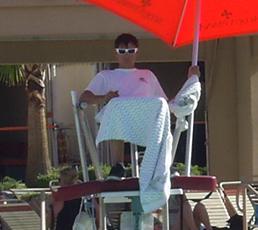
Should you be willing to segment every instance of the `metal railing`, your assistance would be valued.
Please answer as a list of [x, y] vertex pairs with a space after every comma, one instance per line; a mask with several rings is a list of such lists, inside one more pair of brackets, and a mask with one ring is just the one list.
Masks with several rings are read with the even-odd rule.
[[[237, 181], [221, 182], [219, 185], [219, 186], [223, 191], [225, 188], [225, 186], [238, 185], [237, 189], [236, 190], [236, 205], [239, 211], [243, 213], [243, 230], [247, 230], [250, 228], [249, 227], [253, 229], [254, 228], [258, 228], [258, 225], [254, 225], [248, 222], [247, 217], [247, 207], [248, 191], [252, 193], [254, 196], [258, 197], [258, 191], [251, 185], [258, 184], [258, 175], [252, 175], [250, 176], [243, 176], [241, 179], [241, 181]], [[239, 203], [241, 203], [240, 200], [241, 194], [242, 196], [242, 205]]]
[[[17, 189], [3, 190], [1, 191], [8, 194], [10, 192], [15, 195], [20, 195], [28, 193], [39, 193], [40, 195], [40, 201], [41, 205], [40, 216], [40, 229], [43, 230], [47, 230], [46, 223], [46, 194], [51, 194], [51, 192], [50, 188], [27, 188], [23, 189]], [[14, 201], [14, 199], [2, 199], [2, 200], [4, 204], [8, 204], [9, 201]]]

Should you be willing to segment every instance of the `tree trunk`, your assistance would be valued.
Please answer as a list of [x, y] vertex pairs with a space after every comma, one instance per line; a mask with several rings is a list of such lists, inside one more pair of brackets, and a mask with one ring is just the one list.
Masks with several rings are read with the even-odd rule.
[[28, 100], [28, 154], [26, 171], [25, 182], [28, 187], [34, 187], [38, 174], [44, 174], [50, 172], [51, 168], [49, 154], [47, 134], [46, 125], [45, 107], [44, 88], [45, 88], [44, 81], [44, 72], [41, 66], [33, 64], [35, 65], [25, 65], [25, 72], [27, 84]]

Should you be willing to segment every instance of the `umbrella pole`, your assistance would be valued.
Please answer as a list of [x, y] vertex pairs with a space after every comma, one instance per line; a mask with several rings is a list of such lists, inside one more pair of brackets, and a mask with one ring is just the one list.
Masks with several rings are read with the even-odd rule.
[[[191, 168], [192, 148], [193, 138], [194, 118], [194, 112], [191, 114], [190, 114], [188, 118], [189, 126], [187, 133], [186, 149], [185, 158], [185, 175], [190, 176], [191, 172]], [[199, 38], [200, 21], [201, 9], [201, 0], [196, 0], [196, 15], [195, 19], [194, 36], [193, 46], [192, 55], [192, 66], [197, 65], [198, 59]]]

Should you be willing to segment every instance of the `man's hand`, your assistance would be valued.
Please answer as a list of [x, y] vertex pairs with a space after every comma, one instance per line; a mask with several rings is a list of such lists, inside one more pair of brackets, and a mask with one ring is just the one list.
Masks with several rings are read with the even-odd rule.
[[85, 90], [81, 96], [79, 100], [79, 103], [86, 102], [88, 104], [98, 104], [102, 103], [109, 102], [112, 98], [119, 97], [119, 95], [118, 90], [109, 92], [105, 95], [96, 95], [91, 92], [92, 91], [86, 90]]
[[200, 73], [199, 66], [191, 66], [190, 68], [189, 66], [188, 74], [188, 78], [189, 78], [193, 75], [198, 75], [196, 76], [200, 77]]
[[113, 98], [118, 97], [119, 97], [119, 95], [118, 90], [114, 91], [109, 91], [105, 96], [105, 101], [108, 102]]

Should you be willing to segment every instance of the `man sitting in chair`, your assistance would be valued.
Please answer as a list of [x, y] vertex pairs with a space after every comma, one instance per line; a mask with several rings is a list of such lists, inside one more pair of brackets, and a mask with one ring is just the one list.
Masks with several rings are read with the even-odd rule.
[[[155, 75], [149, 70], [135, 68], [135, 64], [138, 53], [138, 41], [136, 37], [130, 34], [120, 34], [115, 41], [115, 54], [118, 60], [119, 68], [112, 70], [104, 70], [98, 73], [80, 97], [79, 102], [86, 102], [89, 104], [94, 104], [107, 103], [112, 99], [118, 97], [161, 97], [167, 100], [168, 99], [160, 85]], [[110, 173], [107, 179], [112, 180], [121, 180], [121, 178], [125, 176], [124, 161], [124, 140], [111, 140], [110, 144], [114, 162], [115, 164], [112, 168]], [[189, 68], [189, 75], [196, 74], [199, 76], [199, 69], [197, 65]]]

